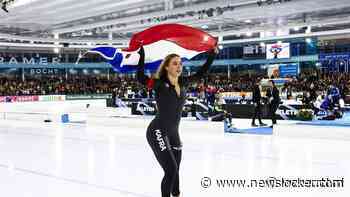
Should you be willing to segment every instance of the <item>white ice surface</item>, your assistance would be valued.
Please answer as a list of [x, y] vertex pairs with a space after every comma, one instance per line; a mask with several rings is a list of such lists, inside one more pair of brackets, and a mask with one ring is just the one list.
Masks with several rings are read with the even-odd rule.
[[[121, 118], [108, 117], [103, 111], [109, 109], [96, 108], [96, 114], [100, 113], [106, 117], [90, 116], [91, 112], [86, 112], [87, 124], [79, 124], [45, 123], [36, 119], [31, 121], [31, 114], [22, 114], [27, 118], [19, 120], [0, 118], [0, 196], [13, 197], [75, 197], [79, 196], [90, 197], [130, 197], [144, 196], [149, 197], [160, 197], [160, 183], [163, 173], [146, 141], [145, 134], [146, 127], [151, 119], [139, 117]], [[181, 124], [180, 132], [183, 143], [183, 158], [180, 169], [180, 184], [183, 197], [222, 196], [299, 196], [333, 196], [349, 196], [350, 192], [350, 141], [339, 139], [319, 139], [315, 129], [315, 139], [311, 136], [292, 136], [237, 134], [223, 134], [223, 124], [203, 121], [183, 120]], [[285, 188], [281, 189], [255, 188], [218, 188], [215, 184], [215, 179], [265, 179], [271, 176], [289, 178], [317, 178], [328, 177], [334, 179], [343, 177], [345, 181], [345, 188]], [[212, 177], [212, 185], [208, 188], [201, 187], [201, 181], [202, 177]], [[234, 120], [235, 126], [240, 127], [249, 127], [250, 120]], [[290, 122], [280, 121], [280, 125], [289, 125]], [[293, 127], [285, 126], [294, 132]], [[316, 127], [304, 127], [309, 130]]]

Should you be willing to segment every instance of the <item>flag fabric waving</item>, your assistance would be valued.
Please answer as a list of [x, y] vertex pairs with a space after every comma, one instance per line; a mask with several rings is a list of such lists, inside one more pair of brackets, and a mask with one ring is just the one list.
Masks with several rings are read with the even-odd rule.
[[110, 63], [117, 72], [125, 73], [137, 69], [136, 65], [138, 64], [139, 56], [138, 51], [142, 45], [145, 51], [145, 69], [152, 70], [156, 70], [164, 58], [169, 54], [174, 53], [179, 55], [183, 61], [189, 60], [201, 53], [206, 52], [214, 48], [217, 43], [217, 39], [205, 32], [198, 29], [183, 25], [177, 24], [164, 24], [155, 26], [133, 35], [130, 41], [128, 48], [122, 50], [112, 47], [98, 47], [90, 50], [88, 53], [96, 53], [102, 56], [109, 63]]

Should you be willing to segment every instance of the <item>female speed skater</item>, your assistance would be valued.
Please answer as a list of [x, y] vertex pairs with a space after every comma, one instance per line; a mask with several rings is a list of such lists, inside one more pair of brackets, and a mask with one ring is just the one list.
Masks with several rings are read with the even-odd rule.
[[146, 85], [154, 90], [157, 107], [157, 113], [155, 117], [148, 126], [146, 136], [149, 144], [156, 158], [164, 171], [164, 176], [161, 183], [161, 189], [162, 197], [170, 197], [170, 194], [175, 197], [180, 197], [179, 178], [179, 169], [182, 152], [182, 145], [179, 134], [179, 125], [182, 112], [186, 97], [185, 96], [185, 88], [191, 81], [199, 81], [208, 71], [218, 51], [216, 47], [209, 52], [207, 61], [196, 74], [186, 77], [181, 77], [182, 69], [182, 64], [180, 56], [176, 54], [168, 54], [159, 67], [154, 78], [150, 78], [144, 74], [144, 67], [145, 55], [143, 47], [139, 51], [140, 57], [138, 65], [137, 78], [140, 84]]

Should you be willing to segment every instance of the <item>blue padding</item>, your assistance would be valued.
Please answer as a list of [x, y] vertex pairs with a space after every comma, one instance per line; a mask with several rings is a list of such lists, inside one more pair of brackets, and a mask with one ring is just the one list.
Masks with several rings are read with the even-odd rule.
[[61, 115], [61, 122], [64, 123], [68, 123], [69, 121], [69, 115], [68, 114], [65, 114]]

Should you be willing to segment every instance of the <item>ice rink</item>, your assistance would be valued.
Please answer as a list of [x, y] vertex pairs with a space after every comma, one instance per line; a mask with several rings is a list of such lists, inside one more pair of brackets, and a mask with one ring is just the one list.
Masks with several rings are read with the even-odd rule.
[[[163, 173], [146, 141], [145, 130], [152, 117], [115, 117], [115, 110], [102, 107], [103, 103], [92, 103], [90, 108], [86, 109], [84, 102], [68, 103], [55, 103], [49, 102], [45, 104], [1, 104], [0, 117], [0, 180], [1, 196], [12, 197], [60, 197], [64, 196], [105, 197], [160, 197], [160, 183]], [[217, 122], [198, 121], [187, 119], [181, 122], [180, 134], [184, 145], [180, 174], [181, 193], [183, 197], [240, 196], [337, 196], [344, 197], [350, 194], [348, 182], [350, 178], [350, 140], [349, 127], [312, 126], [302, 125], [293, 126], [291, 121], [280, 121], [271, 135], [223, 133], [223, 123]], [[292, 179], [317, 179], [322, 178], [339, 179], [344, 178], [344, 188], [266, 188], [218, 187], [216, 179], [266, 180], [270, 177]], [[48, 117], [55, 119], [57, 111], [70, 113], [77, 112], [84, 121], [63, 124], [55, 121], [46, 123], [42, 120]], [[235, 126], [249, 130], [250, 120], [234, 119]], [[211, 177], [211, 185], [203, 187], [203, 177]]]

